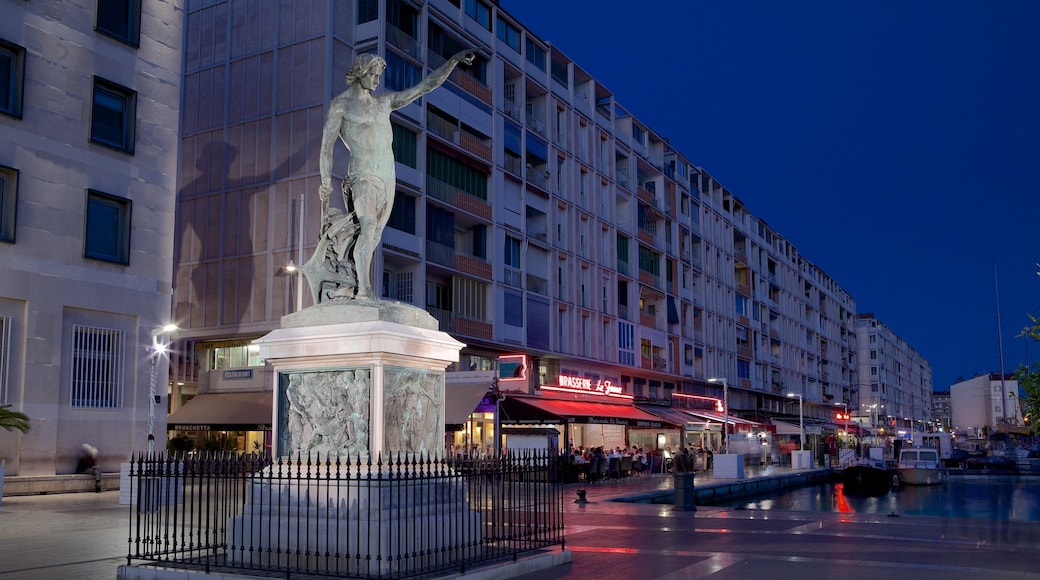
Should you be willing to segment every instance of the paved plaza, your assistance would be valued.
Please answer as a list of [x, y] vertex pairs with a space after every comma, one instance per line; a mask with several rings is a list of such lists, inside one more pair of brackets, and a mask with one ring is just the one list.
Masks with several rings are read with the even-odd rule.
[[[694, 511], [676, 511], [669, 505], [611, 502], [611, 498], [645, 494], [672, 489], [671, 476], [654, 475], [566, 487], [566, 549], [573, 553], [572, 563], [518, 576], [526, 580], [565, 578], [635, 578], [639, 580], [695, 578], [730, 579], [893, 579], [922, 578], [963, 579], [1040, 578], [1040, 523], [875, 515], [764, 511], [701, 507]], [[5, 497], [0, 508], [0, 580], [114, 579], [118, 565], [126, 563], [130, 508], [118, 505], [118, 492]], [[589, 504], [573, 504], [578, 489], [585, 489]], [[699, 472], [696, 485], [712, 485], [712, 478]], [[499, 568], [496, 577], [509, 577], [509, 568]]]

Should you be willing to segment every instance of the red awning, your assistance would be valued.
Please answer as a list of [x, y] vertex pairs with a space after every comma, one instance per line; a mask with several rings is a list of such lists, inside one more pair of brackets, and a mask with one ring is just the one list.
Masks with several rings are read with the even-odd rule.
[[674, 427], [671, 423], [639, 409], [632, 405], [600, 403], [577, 400], [565, 400], [540, 397], [519, 397], [511, 396], [502, 401], [502, 423], [525, 424], [536, 422], [545, 423], [551, 417], [567, 423], [590, 424], [613, 424], [651, 428]]

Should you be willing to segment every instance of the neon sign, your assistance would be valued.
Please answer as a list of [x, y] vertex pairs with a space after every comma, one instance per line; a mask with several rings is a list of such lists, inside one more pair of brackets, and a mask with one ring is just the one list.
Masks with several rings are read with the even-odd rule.
[[499, 381], [527, 380], [527, 371], [528, 367], [525, 355], [505, 355], [499, 357]]
[[631, 399], [632, 395], [625, 395], [622, 390], [621, 386], [613, 384], [610, 380], [594, 380], [589, 378], [560, 374], [558, 377], [558, 386], [549, 386], [545, 385], [541, 386], [541, 389], [602, 395], [612, 397]]

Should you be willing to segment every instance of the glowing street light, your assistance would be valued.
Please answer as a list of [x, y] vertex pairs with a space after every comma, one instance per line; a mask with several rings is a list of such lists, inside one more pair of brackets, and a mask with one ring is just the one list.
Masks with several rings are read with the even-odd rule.
[[723, 404], [724, 426], [725, 433], [723, 441], [723, 449], [724, 453], [728, 454], [728, 442], [730, 429], [729, 426], [728, 403], [728, 379], [723, 377], [724, 378], [709, 378], [706, 382], [716, 384], [722, 383], [723, 387]]
[[149, 410], [147, 420], [148, 433], [147, 442], [147, 450], [149, 454], [154, 453], [155, 445], [154, 427], [155, 419], [155, 406], [159, 401], [160, 397], [157, 393], [156, 385], [157, 379], [157, 360], [167, 352], [166, 335], [178, 329], [175, 324], [167, 324], [162, 327], [151, 331], [152, 341], [150, 359], [149, 400]]

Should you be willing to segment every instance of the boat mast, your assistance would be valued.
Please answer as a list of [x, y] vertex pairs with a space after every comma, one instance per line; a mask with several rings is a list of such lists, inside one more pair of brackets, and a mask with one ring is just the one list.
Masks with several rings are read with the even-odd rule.
[[999, 299], [999, 291], [996, 262], [994, 262], [994, 281], [996, 304], [998, 338], [1001, 391], [1001, 405], [1003, 416], [1003, 422], [1007, 424], [1006, 388], [1005, 385], [1005, 375], [1002, 332]]

